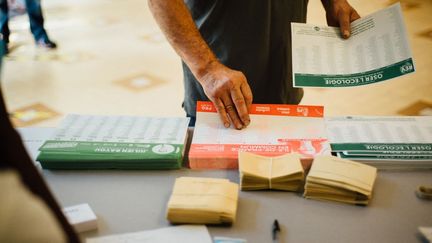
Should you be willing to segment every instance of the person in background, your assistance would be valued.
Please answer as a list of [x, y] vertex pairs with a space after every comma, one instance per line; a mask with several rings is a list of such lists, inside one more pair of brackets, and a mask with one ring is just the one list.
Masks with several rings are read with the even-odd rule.
[[[50, 49], [54, 49], [58, 46], [55, 42], [51, 41], [44, 27], [44, 18], [42, 12], [41, 4], [40, 0], [25, 0], [26, 8], [29, 17], [30, 27], [32, 33], [34, 37], [36, 45], [39, 47]], [[4, 48], [7, 55], [8, 49], [9, 38], [10, 32], [8, 24], [9, 16], [9, 12], [8, 1], [13, 2], [17, 0], [0, 0], [0, 27], [1, 33], [3, 37], [4, 43]]]
[[[233, 125], [237, 130], [247, 127], [250, 122], [248, 111], [252, 102], [257, 103], [292, 104], [298, 104], [303, 96], [303, 89], [293, 88], [292, 81], [291, 46], [291, 22], [305, 22], [308, 0], [262, 0], [258, 1], [248, 0], [147, 0], [154, 17], [170, 43], [183, 61], [185, 95], [183, 105], [187, 116], [191, 117], [191, 125], [195, 124], [196, 108], [196, 101], [209, 100], [213, 102], [225, 127]], [[360, 17], [346, 0], [322, 0], [326, 13], [327, 23], [332, 26], [340, 26], [342, 36], [347, 39], [350, 35], [350, 23]]]

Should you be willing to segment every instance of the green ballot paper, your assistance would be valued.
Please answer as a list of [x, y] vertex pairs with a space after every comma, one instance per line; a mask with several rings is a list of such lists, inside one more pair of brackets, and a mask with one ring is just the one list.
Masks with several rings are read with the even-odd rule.
[[152, 117], [118, 116], [80, 115], [73, 114], [66, 117], [51, 139], [47, 140], [40, 148], [40, 153], [37, 158], [44, 169], [176, 169], [181, 167], [186, 143], [189, 118], [164, 118]]

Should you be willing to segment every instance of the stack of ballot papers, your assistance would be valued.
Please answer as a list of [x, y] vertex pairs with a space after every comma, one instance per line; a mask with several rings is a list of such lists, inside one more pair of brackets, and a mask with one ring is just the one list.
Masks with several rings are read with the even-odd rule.
[[324, 114], [324, 108], [320, 106], [282, 105], [264, 104], [252, 104], [249, 113], [250, 113], [251, 123], [246, 129], [238, 130], [232, 127], [226, 128], [221, 121], [214, 105], [210, 102], [197, 102], [197, 118], [195, 126], [194, 133], [189, 153], [189, 166], [194, 169], [238, 169], [238, 151], [245, 151], [267, 156], [276, 156], [291, 153], [299, 153], [304, 167], [308, 167], [314, 156], [319, 155], [331, 155], [331, 149], [327, 138], [323, 116]]
[[70, 115], [68, 115], [54, 133], [53, 137], [47, 140], [40, 148], [40, 153], [37, 158], [44, 169], [160, 169], [176, 169], [181, 167], [187, 138], [188, 118], [162, 118], [127, 116]]
[[273, 157], [259, 155], [247, 152], [239, 152], [239, 162], [240, 184], [242, 190], [261, 190], [270, 189], [290, 191], [296, 191], [301, 187], [304, 180], [304, 171], [298, 154], [289, 154]]
[[305, 198], [340, 202], [359, 205], [367, 205], [371, 198], [374, 184], [377, 174], [377, 169], [374, 167], [344, 159], [331, 156], [317, 156], [314, 160], [306, 180], [304, 195]]
[[336, 153], [338, 157], [349, 159], [372, 165], [380, 169], [432, 169], [432, 116], [411, 116], [407, 117], [399, 116], [348, 116], [346, 117], [327, 117], [325, 122], [327, 131], [331, 145], [332, 151]]
[[182, 177], [176, 179], [172, 194], [169, 200], [167, 208], [167, 219], [172, 223], [211, 224], [231, 224], [235, 221], [238, 199], [238, 184], [233, 183], [226, 179], [208, 178]]

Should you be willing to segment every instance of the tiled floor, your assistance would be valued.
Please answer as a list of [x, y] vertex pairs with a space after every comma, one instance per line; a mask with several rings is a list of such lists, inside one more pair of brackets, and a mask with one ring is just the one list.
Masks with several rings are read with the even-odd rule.
[[[47, 119], [46, 112], [39, 113], [30, 109], [27, 114], [21, 109], [38, 104], [63, 115], [69, 113], [116, 114], [158, 116], [184, 116], [181, 104], [183, 94], [182, 75], [179, 59], [161, 34], [150, 13], [145, 0], [126, 0], [118, 1], [96, 0], [76, 0], [72, 1], [52, 0], [43, 0], [46, 26], [52, 38], [61, 46], [57, 51], [51, 52], [36, 50], [29, 32], [26, 15], [14, 18], [10, 23], [13, 34], [11, 38], [14, 49], [3, 63], [2, 87], [11, 115], [19, 114], [27, 120], [33, 117], [42, 120], [35, 123], [16, 123], [16, 125], [30, 124], [40, 126], [55, 126], [62, 116], [55, 116]], [[302, 104], [325, 104], [327, 115], [396, 115], [400, 111], [421, 100], [428, 104], [432, 104], [432, 15], [432, 1], [401, 1], [417, 71], [413, 74], [386, 82], [362, 87], [335, 89], [307, 89]], [[396, 1], [382, 0], [369, 1], [351, 0], [352, 4], [361, 15], [367, 15]], [[320, 24], [325, 23], [324, 13], [318, 0], [310, 0], [308, 22]]]

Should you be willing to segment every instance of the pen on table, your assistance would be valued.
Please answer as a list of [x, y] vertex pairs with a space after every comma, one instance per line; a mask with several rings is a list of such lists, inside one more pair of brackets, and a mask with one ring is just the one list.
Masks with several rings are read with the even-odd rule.
[[279, 224], [277, 220], [274, 220], [272, 228], [272, 235], [273, 243], [278, 243], [279, 241], [278, 233], [281, 231]]

